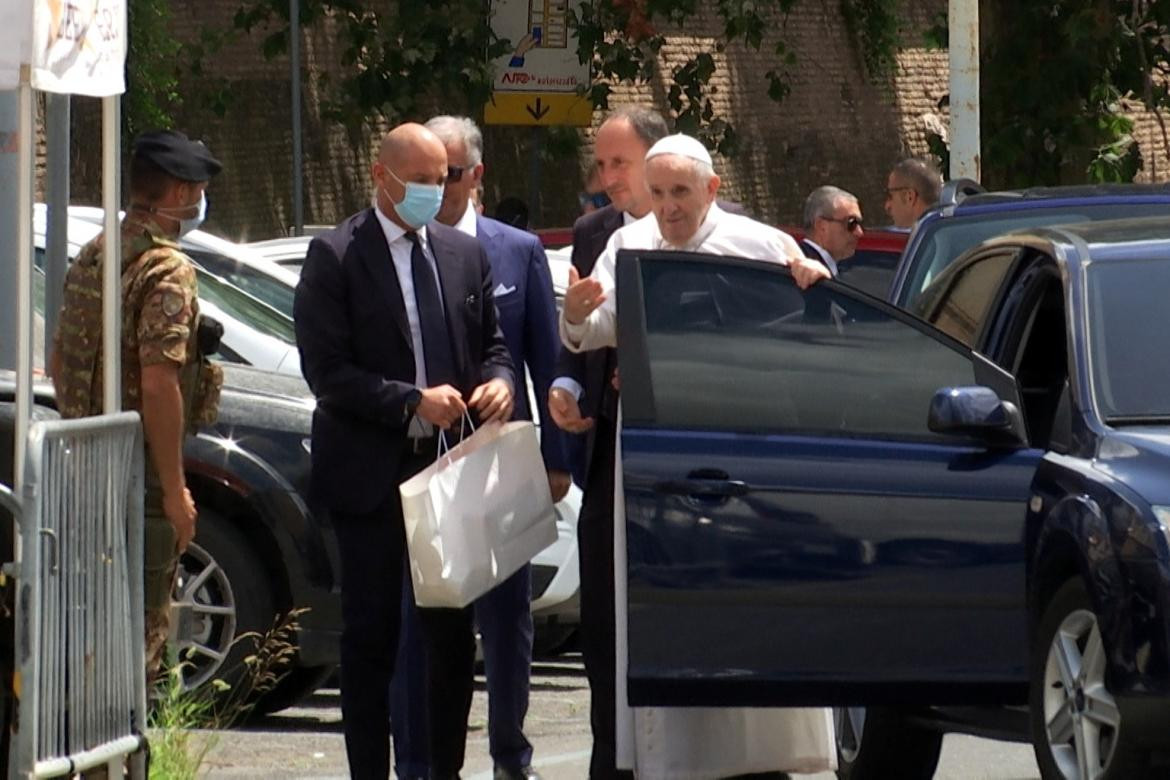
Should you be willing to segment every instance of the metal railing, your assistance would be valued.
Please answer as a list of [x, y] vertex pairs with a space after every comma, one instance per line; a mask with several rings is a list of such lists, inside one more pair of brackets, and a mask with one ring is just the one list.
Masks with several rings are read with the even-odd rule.
[[[146, 698], [144, 672], [143, 555], [143, 446], [138, 414], [123, 413], [71, 420], [35, 422], [30, 428], [20, 512], [20, 554], [14, 570], [18, 585], [15, 629], [18, 703], [8, 777], [47, 777], [67, 775], [101, 765], [120, 766], [122, 756], [137, 752], [145, 743]], [[131, 775], [144, 778], [143, 760], [134, 760]]]

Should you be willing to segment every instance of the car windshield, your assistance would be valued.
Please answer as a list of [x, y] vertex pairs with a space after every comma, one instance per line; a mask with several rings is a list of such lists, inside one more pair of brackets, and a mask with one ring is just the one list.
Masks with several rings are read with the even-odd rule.
[[260, 332], [277, 338], [291, 345], [296, 343], [292, 320], [269, 305], [203, 269], [197, 267], [199, 297], [208, 300], [225, 312]]
[[938, 219], [923, 226], [925, 232], [917, 246], [908, 277], [899, 292], [896, 304], [905, 309], [912, 310], [916, 301], [935, 278], [965, 251], [987, 239], [1016, 230], [1032, 227], [1143, 216], [1164, 216], [1168, 207], [1165, 203], [1082, 203], [1061, 206], [1032, 208], [1025, 210], [1000, 211], [977, 216], [967, 215], [950, 219]]
[[1136, 259], [1094, 263], [1089, 268], [1087, 282], [1089, 294], [1088, 323], [1091, 348], [1090, 367], [1098, 412], [1105, 421], [1117, 424], [1128, 422], [1163, 421], [1170, 417], [1170, 356], [1166, 336], [1170, 329], [1170, 311], [1165, 304], [1165, 292], [1170, 289], [1170, 263], [1163, 259]]

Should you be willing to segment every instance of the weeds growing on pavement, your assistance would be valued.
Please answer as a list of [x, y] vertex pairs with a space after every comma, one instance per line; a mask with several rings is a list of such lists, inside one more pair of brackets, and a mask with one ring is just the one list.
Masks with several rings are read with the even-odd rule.
[[183, 657], [168, 659], [168, 667], [152, 693], [153, 706], [149, 717], [151, 763], [150, 777], [165, 780], [194, 780], [209, 752], [217, 744], [216, 730], [229, 728], [247, 718], [252, 712], [258, 699], [274, 689], [290, 668], [297, 651], [293, 638], [299, 627], [297, 620], [307, 609], [295, 609], [278, 618], [272, 627], [264, 633], [250, 632], [238, 636], [232, 643], [248, 643], [250, 650], [236, 668], [221, 670], [226, 676], [239, 679], [234, 686], [220, 678], [194, 689], [186, 689], [184, 682], [184, 669], [192, 663]]

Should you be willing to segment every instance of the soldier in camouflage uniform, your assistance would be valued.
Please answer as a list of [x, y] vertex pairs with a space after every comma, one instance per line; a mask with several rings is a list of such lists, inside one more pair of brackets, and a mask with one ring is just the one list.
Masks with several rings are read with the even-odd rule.
[[[199, 315], [195, 271], [176, 240], [201, 222], [206, 212], [205, 186], [222, 167], [202, 145], [173, 130], [144, 133], [135, 140], [130, 177], [131, 203], [121, 227], [122, 307], [121, 338], [122, 408], [141, 413], [146, 443], [145, 548], [145, 592], [147, 680], [152, 681], [160, 668], [169, 626], [169, 603], [179, 556], [195, 533], [196, 508], [185, 484], [182, 456], [183, 434], [213, 420], [222, 376], [199, 350]], [[67, 273], [63, 304], [50, 367], [60, 412], [66, 419], [102, 413], [102, 292], [103, 235], [86, 245]]]

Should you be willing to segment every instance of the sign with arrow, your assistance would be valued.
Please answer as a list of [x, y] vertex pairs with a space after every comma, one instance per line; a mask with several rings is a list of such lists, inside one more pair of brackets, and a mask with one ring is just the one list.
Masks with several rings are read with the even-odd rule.
[[580, 6], [582, 0], [493, 0], [491, 23], [497, 35], [512, 42], [511, 51], [494, 61], [496, 75], [492, 98], [485, 110], [485, 123], [492, 124], [532, 125], [570, 125], [589, 126], [592, 118], [592, 105], [584, 95], [589, 86], [589, 67], [578, 60], [576, 38], [568, 28], [569, 11]]

